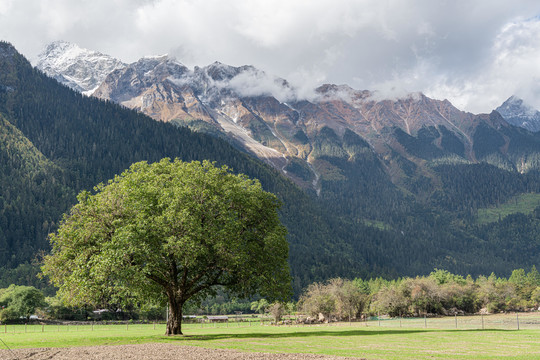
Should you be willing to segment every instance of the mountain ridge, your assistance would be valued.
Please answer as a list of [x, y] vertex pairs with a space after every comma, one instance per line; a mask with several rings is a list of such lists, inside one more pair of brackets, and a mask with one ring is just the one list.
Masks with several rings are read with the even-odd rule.
[[536, 132], [540, 131], [540, 112], [530, 105], [524, 102], [524, 100], [514, 95], [512, 95], [496, 109], [510, 124], [524, 128], [532, 132]]
[[[0, 188], [0, 246], [6, 245], [7, 251], [0, 252], [0, 264], [13, 267], [32, 260], [38, 251], [47, 250], [46, 234], [56, 228], [61, 216], [75, 201], [75, 194], [84, 189], [92, 189], [97, 183], [106, 181], [137, 161], [157, 161], [164, 157], [179, 158], [185, 161], [208, 159], [260, 180], [265, 190], [275, 192], [283, 203], [280, 215], [289, 232], [290, 258], [297, 293], [313, 279], [322, 280], [329, 274], [345, 276], [352, 271], [368, 275], [375, 271], [369, 260], [361, 260], [360, 252], [377, 251], [374, 247], [361, 247], [376, 238], [391, 241], [389, 234], [366, 226], [359, 227], [348, 224], [327, 211], [313, 199], [269, 166], [234, 148], [227, 142], [205, 134], [196, 133], [186, 128], [154, 121], [145, 115], [112, 103], [76, 93], [35, 69], [10, 45], [0, 42], [0, 66], [8, 71], [0, 73], [0, 84], [14, 90], [0, 91], [0, 117], [7, 119], [9, 129], [15, 129], [29, 146], [43, 155], [61, 175], [51, 177], [42, 169], [37, 169], [43, 174], [37, 179], [24, 172], [28, 178], [16, 183], [39, 185], [60, 183], [59, 190], [39, 192], [37, 198], [30, 190], [28, 201], [17, 205], [19, 209], [29, 207], [39, 212], [8, 211], [12, 206], [3, 200], [9, 198], [7, 186]], [[14, 160], [10, 152], [0, 152], [2, 169], [11, 169]], [[10, 185], [10, 172], [5, 170], [0, 179]], [[378, 272], [395, 273], [390, 267], [378, 266]], [[21, 225], [11, 231], [11, 224]], [[2, 235], [9, 236], [3, 242]], [[25, 215], [25, 221], [18, 220]]]
[[[533, 214], [524, 216], [531, 225], [515, 236], [507, 237], [508, 229], [519, 229], [520, 217], [505, 218], [501, 224], [477, 226], [475, 220], [477, 209], [497, 205], [517, 194], [540, 191], [540, 178], [535, 170], [540, 163], [538, 136], [506, 124], [497, 112], [478, 116], [461, 112], [444, 101], [436, 102], [418, 95], [400, 102], [363, 102], [356, 109], [352, 100], [344, 101], [329, 93], [348, 89], [331, 86], [319, 90], [328, 96], [327, 101], [317, 103], [297, 99], [285, 103], [272, 96], [232, 96], [227, 87], [189, 88], [213, 118], [248, 133], [248, 138], [280, 155], [278, 148], [296, 155], [283, 158], [282, 167], [274, 165], [280, 172], [292, 174], [306, 185], [308, 196], [267, 166], [215, 137], [228, 135], [224, 131], [212, 137], [151, 119], [144, 115], [113, 103], [75, 93], [31, 67], [17, 56], [2, 64], [10, 71], [0, 74], [0, 84], [13, 90], [0, 91], [0, 111], [46, 156], [67, 171], [69, 181], [76, 189], [89, 188], [123, 170], [132, 162], [142, 159], [152, 161], [161, 157], [182, 155], [184, 160], [210, 158], [260, 179], [266, 189], [282, 194], [285, 203], [281, 213], [291, 235], [291, 261], [297, 290], [312, 280], [323, 280], [332, 276], [415, 275], [429, 272], [435, 267], [458, 273], [484, 274], [494, 271], [500, 273], [527, 265], [538, 264], [540, 248], [535, 232], [540, 222]], [[427, 110], [438, 113], [439, 122], [455, 112], [455, 119], [475, 127], [471, 133], [472, 151], [481, 163], [473, 164], [466, 156], [465, 140], [441, 123], [419, 126], [413, 120]], [[370, 138], [359, 135], [349, 124], [362, 125], [362, 114], [375, 113], [382, 123]], [[211, 130], [210, 123], [194, 119], [176, 119], [169, 121], [204, 127]], [[389, 139], [389, 145], [381, 141], [379, 145], [385, 152], [384, 157], [376, 148], [374, 139]], [[402, 113], [415, 115], [409, 117], [409, 133], [403, 121]], [[524, 254], [518, 250], [524, 241], [532, 251]], [[221, 81], [231, 75], [224, 71], [214, 74]], [[402, 126], [382, 126], [393, 119]], [[323, 123], [318, 121], [319, 112], [327, 117]], [[348, 92], [360, 98], [368, 93]]]
[[69, 87], [84, 94], [89, 95], [94, 91], [109, 73], [117, 69], [127, 66], [119, 60], [99, 52], [82, 48], [75, 44], [64, 41], [55, 41], [46, 46], [38, 56], [36, 66], [50, 76]]

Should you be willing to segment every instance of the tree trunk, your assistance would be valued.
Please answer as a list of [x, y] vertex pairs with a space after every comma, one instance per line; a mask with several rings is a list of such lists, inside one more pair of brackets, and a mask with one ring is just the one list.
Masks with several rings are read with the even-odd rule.
[[169, 298], [169, 313], [166, 331], [166, 335], [170, 336], [171, 335], [183, 335], [181, 330], [182, 318], [183, 314], [182, 313], [183, 303], [181, 303], [174, 298]]

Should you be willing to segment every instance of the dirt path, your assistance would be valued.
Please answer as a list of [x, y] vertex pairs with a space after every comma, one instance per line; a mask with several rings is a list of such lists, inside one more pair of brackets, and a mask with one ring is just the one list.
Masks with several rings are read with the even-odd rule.
[[288, 360], [310, 360], [323, 359], [344, 360], [353, 358], [327, 356], [303, 354], [280, 354], [258, 353], [248, 353], [231, 350], [217, 350], [186, 346], [180, 346], [169, 344], [138, 344], [136, 345], [101, 346], [87, 347], [61, 348], [50, 348], [16, 349], [12, 351], [4, 350], [0, 350], [0, 359], [5, 360], [43, 360], [48, 359], [57, 360], [93, 360], [97, 359], [104, 360], [123, 360], [127, 359], [156, 360], [168, 359], [189, 360], [273, 360], [281, 359]]

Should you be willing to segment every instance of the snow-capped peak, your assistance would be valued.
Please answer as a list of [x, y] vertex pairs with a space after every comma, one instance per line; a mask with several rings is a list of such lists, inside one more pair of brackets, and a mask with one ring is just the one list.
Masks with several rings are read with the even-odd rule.
[[99, 52], [82, 48], [75, 44], [64, 41], [56, 41], [47, 45], [43, 51], [38, 55], [36, 67], [43, 71], [48, 75], [56, 79], [60, 82], [76, 90], [87, 94], [97, 88], [109, 73], [117, 69], [125, 67], [124, 63], [108, 55], [103, 54]]
[[533, 132], [540, 131], [540, 112], [517, 96], [514, 95], [509, 98], [500, 106], [496, 109], [506, 121], [513, 125], [521, 127]]

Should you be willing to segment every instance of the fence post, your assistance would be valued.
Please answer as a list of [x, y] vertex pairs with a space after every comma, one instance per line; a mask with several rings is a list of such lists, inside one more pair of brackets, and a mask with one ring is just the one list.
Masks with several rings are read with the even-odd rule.
[[484, 330], [484, 314], [481, 314], [482, 324], [482, 330]]
[[378, 320], [378, 326], [380, 327], [381, 326], [380, 317], [380, 313], [379, 311], [377, 316]]
[[455, 327], [457, 330], [458, 326], [457, 317], [457, 312], [455, 315]]
[[519, 321], [519, 315], [520, 314], [516, 313], [517, 328], [517, 330], [520, 330]]
[[4, 324], [5, 329], [5, 333], [7, 333], [7, 324]]
[[44, 324], [42, 324], [42, 334], [44, 331]]
[[27, 331], [27, 323], [25, 323], [25, 334]]
[[427, 316], [425, 313], [424, 317], [425, 323], [425, 328], [427, 328]]

